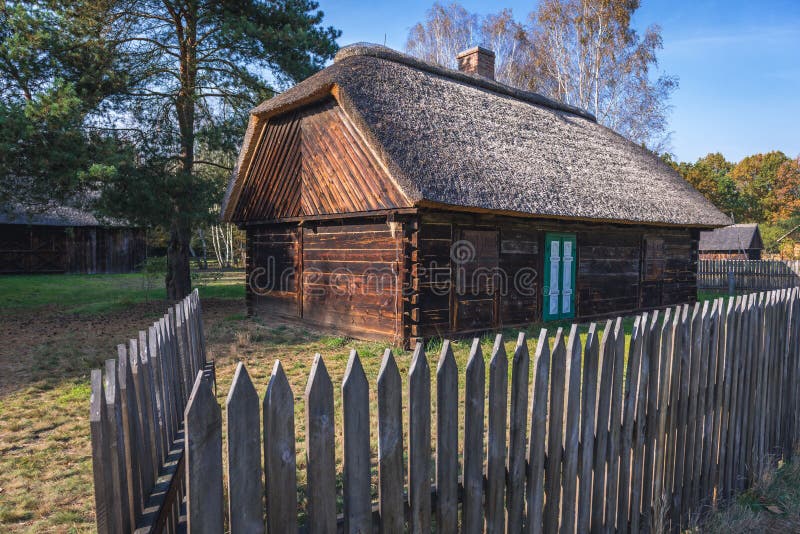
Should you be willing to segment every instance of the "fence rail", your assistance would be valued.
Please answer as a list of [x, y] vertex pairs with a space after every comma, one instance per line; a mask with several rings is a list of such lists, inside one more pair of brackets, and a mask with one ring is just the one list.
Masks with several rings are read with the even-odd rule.
[[[458, 370], [449, 342], [445, 342], [433, 373], [422, 345], [417, 345], [407, 378], [408, 406], [402, 406], [403, 381], [391, 350], [386, 350], [377, 380], [378, 497], [375, 515], [371, 498], [369, 384], [356, 351], [351, 353], [341, 389], [343, 416], [343, 515], [337, 518], [334, 428], [334, 387], [321, 356], [315, 357], [305, 392], [305, 411], [307, 527], [314, 531], [385, 532], [429, 532], [434, 519], [437, 532], [521, 532], [634, 532], [681, 529], [710, 507], [748, 486], [767, 466], [789, 456], [799, 442], [800, 300], [797, 287], [682, 306], [636, 316], [628, 348], [621, 318], [590, 326], [583, 343], [579, 328], [542, 330], [532, 359], [524, 334], [520, 334], [511, 361], [511, 380], [502, 336], [497, 336], [489, 362], [488, 381], [479, 339], [474, 341], [466, 368]], [[227, 504], [222, 501], [222, 419], [210, 384], [198, 374], [186, 411], [187, 513], [190, 532], [224, 532], [223, 511], [227, 505], [231, 532], [292, 532], [298, 528], [297, 474], [294, 396], [280, 362], [276, 361], [263, 400], [263, 409], [244, 365], [240, 363], [227, 400]], [[458, 402], [464, 402], [464, 434], [459, 445]], [[431, 382], [435, 382], [436, 424], [431, 423]], [[458, 394], [459, 371], [464, 373], [464, 395]], [[258, 449], [263, 434], [263, 467]], [[409, 443], [402, 442], [406, 423]]]
[[705, 290], [734, 291], [756, 291], [788, 288], [800, 285], [800, 260], [699, 260], [697, 281], [698, 289]]
[[118, 344], [118, 358], [105, 361], [105, 370], [92, 370], [91, 377], [90, 421], [97, 525], [99, 534], [129, 532], [175, 532], [185, 517], [183, 503], [186, 492], [184, 471], [191, 473], [197, 470], [197, 460], [183, 451], [195, 442], [194, 434], [184, 443], [184, 410], [191, 397], [193, 379], [198, 373], [208, 384], [213, 383], [213, 362], [207, 364], [199, 298], [196, 290], [171, 308], [163, 317], [126, 344]]

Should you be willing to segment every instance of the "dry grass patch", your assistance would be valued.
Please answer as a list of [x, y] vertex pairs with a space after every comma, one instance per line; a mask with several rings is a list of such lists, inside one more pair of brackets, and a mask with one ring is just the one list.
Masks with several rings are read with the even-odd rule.
[[796, 460], [768, 470], [759, 479], [754, 486], [736, 497], [718, 512], [710, 516], [694, 531], [715, 534], [743, 534], [755, 532], [763, 534], [784, 534], [800, 532], [800, 461]]

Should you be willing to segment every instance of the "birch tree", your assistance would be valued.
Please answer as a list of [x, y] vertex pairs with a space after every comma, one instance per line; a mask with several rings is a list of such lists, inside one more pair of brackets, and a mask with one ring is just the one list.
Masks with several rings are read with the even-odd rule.
[[677, 87], [677, 78], [658, 72], [657, 54], [663, 45], [658, 25], [649, 26], [641, 36], [631, 26], [631, 17], [639, 6], [639, 0], [543, 0], [537, 9], [528, 16], [525, 24], [516, 21], [510, 9], [483, 16], [471, 13], [459, 4], [433, 4], [424, 21], [414, 25], [409, 34], [405, 50], [418, 57], [455, 69], [457, 53], [472, 46], [483, 45], [496, 53], [496, 80], [520, 88], [535, 91], [554, 99], [580, 107], [594, 114], [600, 122], [639, 144], [644, 145], [656, 152], [663, 152], [669, 139], [667, 119], [670, 95]]

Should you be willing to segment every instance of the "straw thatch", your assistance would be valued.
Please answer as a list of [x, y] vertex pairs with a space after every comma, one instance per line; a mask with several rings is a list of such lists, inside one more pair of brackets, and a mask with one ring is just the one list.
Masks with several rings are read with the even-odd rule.
[[0, 224], [42, 226], [75, 227], [94, 227], [98, 226], [122, 228], [132, 226], [124, 221], [107, 218], [101, 219], [85, 209], [78, 207], [53, 203], [46, 206], [26, 207], [19, 204], [9, 204], [0, 206]]
[[[334, 64], [254, 109], [237, 168], [246, 169], [260, 130], [269, 118], [295, 106], [316, 101], [332, 93], [385, 163], [395, 181], [414, 205], [433, 203], [549, 217], [711, 227], [726, 225], [732, 222], [655, 155], [597, 123], [590, 114], [530, 92], [521, 91], [487, 79], [434, 66], [381, 46], [355, 45], [341, 50]], [[226, 195], [223, 217], [230, 217], [243, 183], [235, 170]]]

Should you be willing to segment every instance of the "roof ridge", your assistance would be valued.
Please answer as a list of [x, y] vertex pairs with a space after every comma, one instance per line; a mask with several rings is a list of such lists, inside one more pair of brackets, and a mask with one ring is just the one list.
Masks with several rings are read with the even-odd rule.
[[368, 56], [405, 65], [413, 68], [508, 96], [531, 103], [576, 115], [597, 122], [596, 117], [591, 113], [581, 108], [557, 101], [535, 92], [522, 90], [484, 77], [455, 70], [422, 60], [382, 45], [363, 42], [359, 42], [341, 48], [334, 58], [334, 64], [351, 57]]

